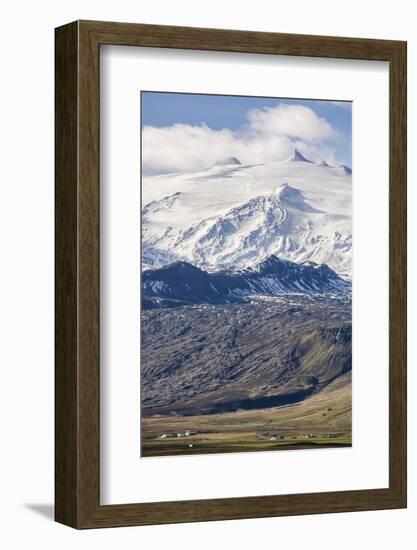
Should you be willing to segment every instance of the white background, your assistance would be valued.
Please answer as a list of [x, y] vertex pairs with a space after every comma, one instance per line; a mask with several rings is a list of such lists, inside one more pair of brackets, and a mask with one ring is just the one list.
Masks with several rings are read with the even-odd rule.
[[[388, 65], [380, 62], [323, 60], [238, 54], [182, 52], [117, 46], [101, 48], [101, 193], [100, 197], [101, 247], [101, 351], [101, 498], [103, 504], [252, 496], [274, 494], [379, 488], [388, 487], [388, 102]], [[245, 453], [138, 459], [140, 444], [139, 391], [139, 332], [140, 226], [139, 89], [254, 95], [265, 94], [271, 96], [348, 99], [353, 101], [353, 448], [281, 452]], [[378, 278], [373, 270], [378, 264]], [[252, 472], [243, 479], [243, 472]]]
[[[417, 286], [417, 210], [416, 173], [417, 123], [417, 41], [412, 1], [351, 2], [343, 4], [325, 0], [278, 3], [259, 0], [255, 4], [236, 1], [213, 0], [209, 2], [159, 1], [140, 3], [124, 0], [73, 0], [69, 2], [17, 2], [2, 5], [0, 113], [1, 129], [1, 181], [0, 219], [1, 251], [0, 318], [2, 382], [0, 388], [1, 427], [0, 514], [1, 519], [0, 542], [7, 549], [31, 547], [52, 549], [97, 548], [170, 548], [226, 548], [232, 545], [241, 548], [287, 545], [291, 548], [350, 549], [370, 544], [379, 550], [394, 547], [412, 549], [416, 547], [417, 487], [417, 338]], [[409, 506], [408, 510], [166, 526], [77, 532], [51, 522], [53, 495], [53, 69], [53, 27], [78, 18], [234, 28], [273, 31], [400, 39], [409, 41], [409, 254]]]

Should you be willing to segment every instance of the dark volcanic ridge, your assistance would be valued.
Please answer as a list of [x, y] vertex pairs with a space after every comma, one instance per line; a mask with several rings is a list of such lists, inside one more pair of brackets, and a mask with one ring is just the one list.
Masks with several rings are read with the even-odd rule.
[[326, 264], [319, 265], [312, 262], [306, 262], [301, 264], [281, 259], [273, 255], [254, 267], [235, 272], [223, 271], [210, 273], [184, 261], [175, 262], [158, 269], [144, 271], [142, 275], [142, 308], [146, 309], [203, 303], [212, 304], [222, 304], [241, 303], [247, 301], [250, 296], [263, 295], [279, 295], [291, 293], [303, 293], [312, 294], [349, 292], [351, 288], [351, 283], [343, 279]]

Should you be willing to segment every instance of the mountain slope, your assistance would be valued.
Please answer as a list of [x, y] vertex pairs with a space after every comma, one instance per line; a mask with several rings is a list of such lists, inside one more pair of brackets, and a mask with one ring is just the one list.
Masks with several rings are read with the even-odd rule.
[[288, 293], [311, 293], [342, 292], [350, 289], [350, 283], [340, 277], [325, 264], [319, 265], [310, 262], [303, 264], [298, 264], [272, 256], [255, 266], [238, 272], [221, 272], [208, 273], [191, 264], [184, 262], [176, 262], [158, 269], [144, 271], [142, 278], [142, 303], [144, 308], [167, 306], [170, 302], [174, 305], [200, 303], [233, 303], [243, 301], [247, 296], [262, 295], [276, 295]]
[[293, 299], [284, 295], [282, 300], [268, 304], [260, 303], [247, 303], [236, 305], [209, 305], [188, 308], [183, 316], [176, 310], [167, 308], [144, 311], [142, 321], [143, 346], [142, 357], [142, 409], [145, 416], [156, 414], [205, 414], [269, 408], [299, 402], [314, 394], [320, 395], [326, 388], [351, 370], [351, 341], [350, 306], [335, 302], [322, 302], [313, 297], [310, 301], [300, 297]]
[[226, 159], [207, 169], [193, 173], [167, 174], [142, 178], [142, 255], [144, 268], [157, 268], [176, 260], [182, 260], [209, 271], [252, 267], [272, 255], [299, 263], [310, 260], [320, 264], [325, 263], [344, 277], [351, 278], [351, 248], [352, 244], [351, 221], [351, 170], [344, 166], [330, 166], [326, 163], [314, 164], [296, 151], [288, 160], [260, 165], [242, 165], [237, 158]]

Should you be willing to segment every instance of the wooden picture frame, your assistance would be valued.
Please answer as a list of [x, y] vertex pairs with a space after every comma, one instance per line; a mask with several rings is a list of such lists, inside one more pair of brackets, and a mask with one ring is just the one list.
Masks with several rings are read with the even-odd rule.
[[[406, 48], [406, 42], [331, 37], [86, 21], [77, 21], [56, 29], [56, 331], [55, 479], [56, 483], [55, 520], [75, 528], [92, 528], [277, 516], [401, 508], [406, 506]], [[384, 61], [389, 62], [390, 101], [389, 170], [390, 186], [389, 315], [389, 488], [302, 494], [114, 505], [101, 505], [99, 493], [100, 400], [99, 307], [99, 200], [99, 66], [100, 46], [106, 44], [314, 57]]]

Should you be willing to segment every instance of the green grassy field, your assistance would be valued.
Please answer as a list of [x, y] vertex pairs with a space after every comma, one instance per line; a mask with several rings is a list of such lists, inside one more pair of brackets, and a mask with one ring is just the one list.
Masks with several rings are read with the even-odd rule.
[[[344, 447], [352, 445], [351, 422], [351, 373], [347, 373], [331, 384], [323, 391], [295, 404], [265, 409], [193, 416], [167, 415], [159, 415], [142, 418], [142, 457], [154, 456], [210, 453], [300, 449], [305, 448]], [[196, 433], [163, 439], [162, 434], [183, 434], [188, 430]]]

